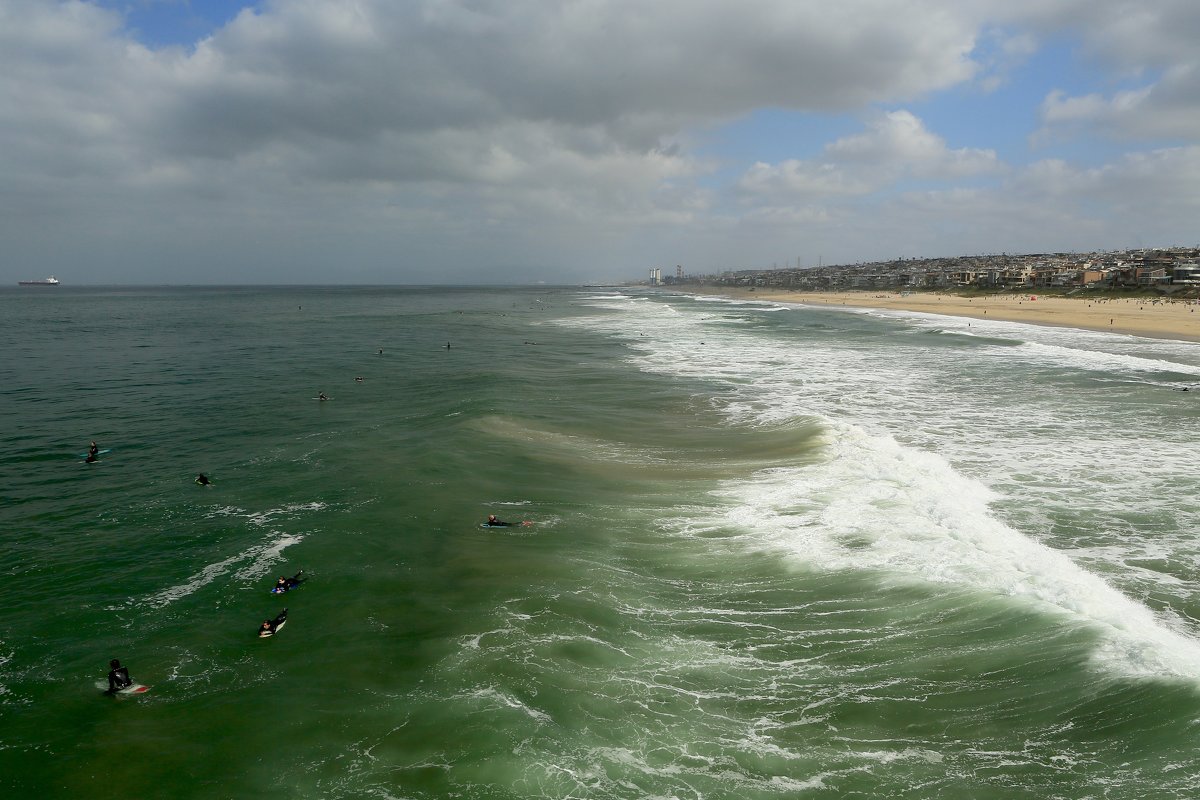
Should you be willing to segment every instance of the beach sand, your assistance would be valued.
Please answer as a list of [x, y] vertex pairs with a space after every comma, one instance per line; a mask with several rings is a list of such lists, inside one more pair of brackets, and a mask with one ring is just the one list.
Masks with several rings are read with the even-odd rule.
[[964, 297], [949, 293], [929, 292], [903, 294], [883, 291], [795, 292], [778, 289], [746, 289], [716, 286], [688, 287], [688, 292], [718, 295], [740, 299], [796, 303], [818, 306], [840, 306], [903, 310], [970, 318], [1007, 321], [1112, 332], [1145, 337], [1200, 341], [1200, 305], [1193, 301], [1141, 297], [1129, 298], [1045, 297], [1035, 292], [982, 296]]

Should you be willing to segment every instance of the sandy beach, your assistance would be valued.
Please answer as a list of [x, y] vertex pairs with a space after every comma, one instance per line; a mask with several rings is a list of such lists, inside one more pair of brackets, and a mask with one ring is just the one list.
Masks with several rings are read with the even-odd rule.
[[775, 289], [741, 289], [730, 287], [690, 287], [691, 292], [746, 299], [831, 306], [846, 306], [903, 310], [962, 317], [1006, 321], [1113, 332], [1145, 337], [1200, 341], [1200, 315], [1196, 301], [1146, 298], [1128, 298], [1046, 297], [1033, 292], [969, 297], [933, 292], [903, 294], [883, 291], [797, 292]]

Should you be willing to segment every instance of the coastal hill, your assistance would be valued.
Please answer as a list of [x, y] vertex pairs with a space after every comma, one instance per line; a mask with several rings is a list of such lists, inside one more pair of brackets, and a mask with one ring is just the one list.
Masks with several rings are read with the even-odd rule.
[[796, 291], [897, 290], [939, 290], [1104, 289], [1149, 290], [1168, 295], [1185, 290], [1200, 290], [1200, 248], [1167, 248], [1088, 253], [1010, 254], [911, 259], [804, 268], [733, 270], [711, 275], [684, 275], [681, 267], [676, 267], [676, 274], [662, 276], [662, 270], [651, 270], [650, 283], [657, 285], [702, 285], [747, 288], [760, 287]]

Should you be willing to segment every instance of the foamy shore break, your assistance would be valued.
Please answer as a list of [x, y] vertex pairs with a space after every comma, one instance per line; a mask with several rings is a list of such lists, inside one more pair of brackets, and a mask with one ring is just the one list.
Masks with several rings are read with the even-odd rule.
[[777, 289], [752, 289], [721, 286], [698, 286], [672, 287], [686, 293], [715, 295], [736, 299], [796, 303], [817, 306], [842, 306], [901, 310], [961, 317], [1014, 322], [1112, 332], [1138, 336], [1200, 342], [1200, 307], [1195, 300], [1141, 297], [1120, 298], [1043, 296], [1035, 291], [966, 297], [946, 292], [901, 293], [873, 290], [829, 292], [794, 292]]

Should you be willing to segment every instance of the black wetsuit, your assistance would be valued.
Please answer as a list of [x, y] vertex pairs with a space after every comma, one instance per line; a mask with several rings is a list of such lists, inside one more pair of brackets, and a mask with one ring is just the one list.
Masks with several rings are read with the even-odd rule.
[[115, 669], [111, 670], [108, 676], [109, 686], [108, 692], [112, 693], [130, 687], [133, 682], [129, 676], [127, 668], [122, 666]]
[[276, 593], [282, 593], [298, 587], [302, 581], [301, 576], [304, 570], [301, 570], [292, 577], [281, 579], [275, 586], [273, 590]]
[[272, 620], [268, 621], [265, 627], [260, 627], [259, 636], [261, 637], [275, 634], [280, 625], [286, 621], [287, 615], [287, 610], [285, 609]]

